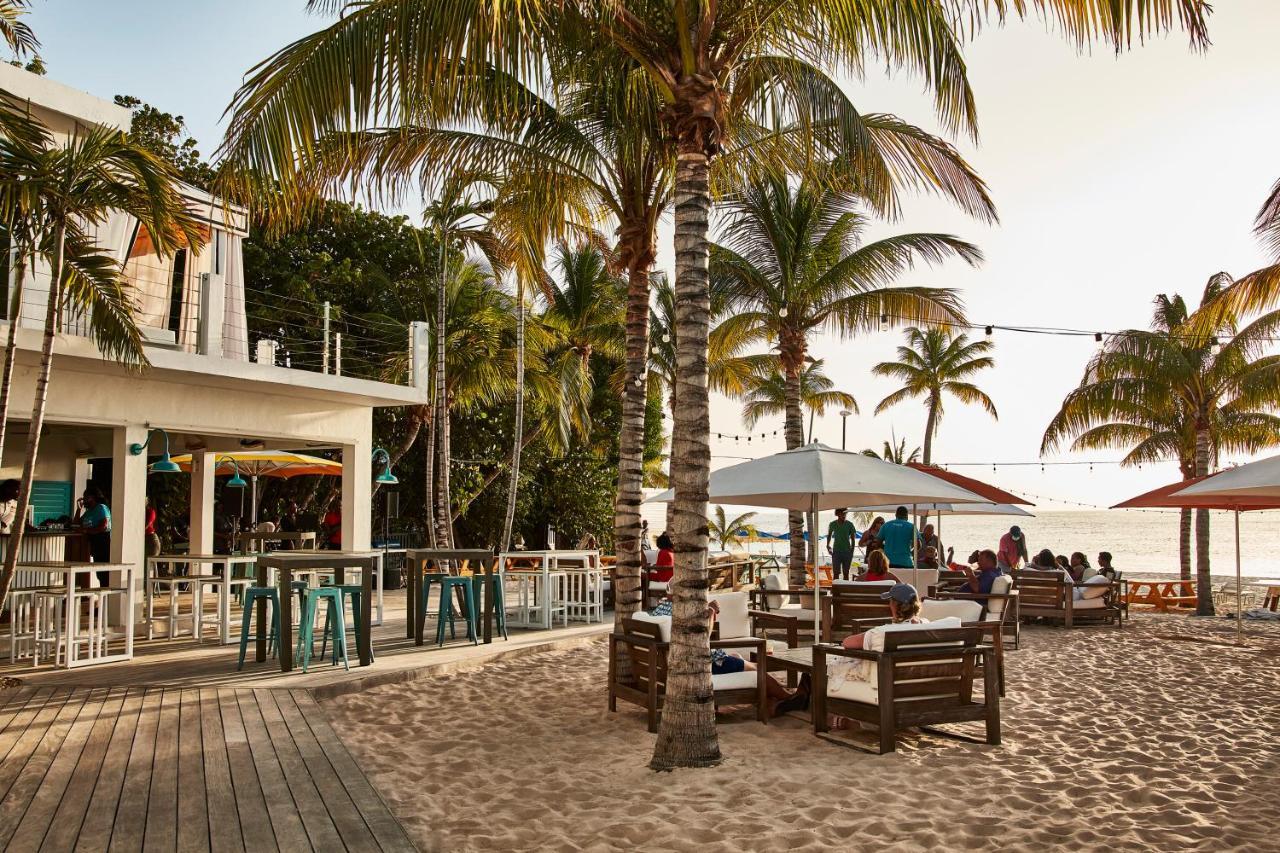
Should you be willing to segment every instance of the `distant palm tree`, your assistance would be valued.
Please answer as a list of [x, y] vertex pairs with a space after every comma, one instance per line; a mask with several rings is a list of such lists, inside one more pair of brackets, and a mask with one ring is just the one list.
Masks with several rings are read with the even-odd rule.
[[[823, 373], [823, 359], [807, 361], [800, 377], [802, 407], [809, 412], [809, 442], [813, 439], [814, 416], [824, 414], [828, 408], [848, 409], [856, 413], [860, 410], [854, 397], [846, 392], [835, 390], [833, 381]], [[750, 430], [763, 418], [783, 414], [786, 406], [786, 378], [779, 369], [776, 360], [772, 359], [768, 374], [754, 376], [747, 381], [742, 416], [744, 423]]]
[[33, 53], [41, 46], [32, 29], [22, 19], [28, 12], [31, 0], [0, 0], [0, 38], [18, 58]]
[[924, 397], [927, 414], [923, 445], [923, 463], [931, 464], [933, 440], [944, 412], [943, 396], [949, 394], [968, 404], [979, 404], [996, 420], [999, 414], [988, 395], [968, 380], [976, 373], [994, 366], [994, 361], [988, 354], [995, 346], [988, 340], [970, 342], [966, 334], [954, 334], [943, 328], [922, 329], [915, 327], [905, 329], [907, 345], [897, 347], [898, 361], [882, 362], [872, 369], [876, 375], [898, 379], [904, 383], [902, 388], [886, 397], [876, 408], [877, 415], [906, 399]]
[[[1280, 310], [1248, 320], [1222, 311], [1219, 300], [1232, 284], [1229, 276], [1222, 272], [1209, 279], [1198, 310], [1191, 312], [1181, 296], [1158, 296], [1151, 330], [1130, 329], [1111, 337], [1104, 349], [1092, 358], [1078, 387], [1069, 393], [1046, 430], [1041, 452], [1052, 452], [1067, 438], [1075, 438], [1070, 449], [1127, 448], [1126, 464], [1162, 459], [1177, 461], [1184, 475], [1203, 476], [1211, 472], [1223, 452], [1253, 453], [1280, 443], [1280, 355], [1270, 354], [1271, 342], [1280, 329]], [[1208, 510], [1195, 510], [1197, 613], [1212, 616]], [[1213, 313], [1213, 321], [1205, 320], [1204, 313]]]
[[906, 438], [899, 440], [894, 436], [892, 440], [884, 441], [881, 453], [869, 448], [862, 451], [862, 455], [902, 465], [912, 462], [919, 461], [921, 452], [918, 446], [908, 451]]
[[735, 543], [741, 533], [750, 536], [756, 535], [756, 528], [750, 522], [759, 513], [753, 512], [745, 513], [732, 519], [727, 519], [723, 505], [717, 505], [714, 510], [713, 517], [708, 519], [709, 534], [712, 540], [718, 542], [722, 550], [727, 550], [730, 543]]

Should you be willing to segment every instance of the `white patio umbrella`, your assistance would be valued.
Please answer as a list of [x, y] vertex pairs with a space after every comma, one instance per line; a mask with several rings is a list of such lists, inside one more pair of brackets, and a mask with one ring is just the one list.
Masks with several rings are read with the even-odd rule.
[[[810, 541], [816, 545], [816, 524], [818, 511], [859, 505], [941, 503], [953, 504], [988, 503], [980, 495], [919, 470], [816, 443], [710, 472], [708, 500], [726, 503], [804, 511], [809, 513]], [[820, 585], [815, 571], [815, 641], [820, 635]], [[651, 502], [672, 502], [675, 491], [668, 490], [647, 499]]]

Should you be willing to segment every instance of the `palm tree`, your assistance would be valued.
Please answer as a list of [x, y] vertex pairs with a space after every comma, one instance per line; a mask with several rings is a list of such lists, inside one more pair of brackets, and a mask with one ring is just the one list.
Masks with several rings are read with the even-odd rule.
[[[1045, 433], [1041, 452], [1049, 452], [1073, 436], [1072, 450], [1106, 447], [1128, 449], [1127, 465], [1164, 458], [1177, 461], [1184, 476], [1208, 475], [1223, 452], [1253, 453], [1280, 443], [1280, 356], [1267, 354], [1280, 323], [1280, 310], [1247, 321], [1221, 313], [1219, 299], [1232, 283], [1224, 272], [1211, 277], [1196, 311], [1190, 312], [1181, 297], [1159, 296], [1152, 330], [1128, 330], [1114, 335], [1088, 365], [1080, 385], [1069, 394]], [[1199, 593], [1197, 613], [1213, 614], [1210, 575], [1208, 510], [1195, 510], [1196, 576]], [[1216, 326], [1206, 330], [1202, 312], [1214, 312]]]
[[877, 415], [907, 399], [924, 397], [927, 414], [923, 448], [923, 463], [931, 464], [933, 440], [943, 415], [943, 396], [948, 393], [964, 403], [981, 405], [994, 420], [999, 417], [991, 398], [968, 380], [976, 373], [994, 366], [994, 360], [988, 354], [995, 347], [989, 340], [971, 342], [966, 334], [953, 334], [946, 328], [923, 329], [911, 326], [905, 330], [907, 344], [897, 348], [898, 362], [881, 362], [872, 369], [876, 375], [898, 379], [904, 386], [883, 399], [876, 408]]
[[29, 12], [30, 0], [0, 0], [0, 38], [18, 58], [34, 53], [41, 46], [34, 33], [22, 18]]
[[922, 452], [918, 446], [908, 451], [906, 438], [898, 439], [891, 433], [891, 440], [884, 441], [881, 452], [869, 448], [862, 451], [862, 455], [901, 465], [919, 461]]
[[[676, 282], [681, 373], [672, 450], [683, 462], [674, 473], [677, 552], [675, 637], [663, 722], [652, 765], [656, 769], [718, 763], [705, 630], [705, 492], [709, 469], [706, 381], [708, 220], [712, 169], [727, 147], [750, 153], [728, 164], [746, 172], [757, 163], [784, 162], [803, 170], [817, 153], [838, 155], [882, 208], [892, 209], [902, 184], [940, 188], [974, 212], [991, 214], [982, 184], [923, 133], [902, 132], [898, 119], [861, 114], [817, 64], [861, 69], [869, 58], [919, 72], [949, 129], [974, 128], [974, 106], [958, 36], [1008, 14], [1043, 13], [1082, 47], [1097, 35], [1121, 48], [1137, 35], [1184, 26], [1196, 44], [1205, 44], [1205, 0], [1146, 0], [1100, 5], [1092, 0], [1046, 0], [1033, 4], [996, 0], [852, 3], [830, 0], [773, 5], [764, 15], [755, 5], [624, 0], [614, 3], [443, 4], [432, 0], [372, 0], [348, 8], [347, 0], [310, 0], [315, 11], [346, 12], [336, 23], [285, 48], [255, 69], [235, 99], [226, 155], [231, 174], [278, 188], [276, 210], [298, 210], [297, 197], [316, 194], [316, 182], [328, 180], [316, 160], [343, 163], [350, 150], [325, 151], [316, 141], [354, 126], [419, 124], [504, 114], [517, 127], [523, 101], [516, 88], [542, 89], [546, 80], [589, 80], [599, 67], [582, 59], [603, 50], [628, 58], [646, 86], [656, 92], [663, 136], [675, 154]], [[379, 166], [387, 171], [413, 172], [415, 161], [392, 157]], [[614, 112], [628, 114], [630, 101], [613, 103]]]
[[[855, 398], [850, 394], [835, 389], [834, 383], [823, 371], [823, 359], [807, 360], [800, 376], [800, 394], [802, 408], [809, 412], [809, 440], [812, 441], [814, 416], [824, 414], [828, 408], [848, 409], [856, 413], [859, 411]], [[775, 357], [767, 372], [752, 377], [745, 392], [742, 417], [747, 428], [752, 428], [763, 418], [784, 414], [786, 406], [786, 378], [779, 368]]]
[[[133, 312], [133, 299], [124, 280], [120, 263], [106, 252], [97, 251], [90, 234], [114, 212], [129, 214], [149, 233], [158, 254], [164, 255], [184, 246], [198, 247], [203, 239], [196, 218], [190, 214], [178, 189], [175, 169], [118, 131], [96, 127], [73, 136], [65, 145], [42, 151], [27, 194], [39, 198], [40, 221], [35, 227], [53, 237], [41, 245], [40, 259], [49, 265], [50, 277], [40, 365], [36, 380], [33, 407], [15, 518], [25, 518], [31, 497], [52, 367], [54, 342], [68, 310], [87, 315], [95, 342], [106, 357], [139, 368], [147, 364]], [[0, 606], [6, 600], [20, 552], [25, 525], [16, 524], [0, 576]]]
[[[801, 381], [811, 335], [827, 330], [843, 336], [878, 328], [883, 324], [963, 322], [960, 300], [954, 290], [893, 284], [919, 260], [936, 264], [953, 255], [975, 265], [982, 257], [977, 247], [947, 234], [911, 233], [863, 243], [867, 223], [859, 197], [831, 182], [802, 181], [793, 189], [783, 176], [766, 176], [729, 199], [726, 229], [729, 239], [712, 247], [710, 272], [713, 285], [729, 294], [732, 312], [723, 325], [747, 336], [768, 340], [777, 353], [786, 382], [785, 436], [788, 450], [803, 445]], [[803, 582], [805, 557], [802, 512], [789, 513], [791, 540], [790, 573], [794, 583]]]
[[751, 536], [756, 535], [756, 527], [750, 522], [758, 513], [748, 512], [728, 520], [723, 506], [716, 505], [713, 516], [707, 519], [710, 538], [719, 544], [722, 550], [728, 549], [729, 544], [736, 542], [740, 534]]

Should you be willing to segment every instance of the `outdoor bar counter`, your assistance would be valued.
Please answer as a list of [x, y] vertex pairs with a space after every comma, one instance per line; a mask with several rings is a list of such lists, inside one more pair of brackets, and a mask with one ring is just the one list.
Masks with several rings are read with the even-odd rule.
[[[27, 530], [23, 535], [19, 557], [20, 562], [40, 562], [89, 561], [88, 547], [85, 535], [79, 528], [59, 530]], [[0, 534], [0, 560], [7, 555], [11, 534]]]

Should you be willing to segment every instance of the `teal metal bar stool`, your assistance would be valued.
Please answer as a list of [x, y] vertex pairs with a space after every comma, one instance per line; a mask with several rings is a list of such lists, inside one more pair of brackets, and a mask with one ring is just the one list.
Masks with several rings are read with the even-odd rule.
[[278, 591], [273, 587], [251, 587], [246, 588], [243, 610], [238, 663], [237, 670], [242, 670], [250, 637], [251, 617], [256, 608], [256, 602], [260, 599], [267, 600], [271, 618], [268, 640], [268, 655], [274, 655], [279, 635], [280, 605]]
[[444, 575], [434, 579], [441, 584], [441, 591], [437, 630], [437, 645], [443, 647], [446, 621], [449, 627], [451, 638], [456, 638], [456, 628], [453, 622], [453, 613], [454, 591], [459, 589], [463, 595], [461, 607], [467, 627], [467, 638], [478, 644], [476, 625], [477, 610], [473, 593], [473, 583], [470, 577]]
[[[504, 639], [509, 639], [505, 618], [505, 606], [502, 576], [500, 572], [496, 572], [491, 575], [477, 573], [472, 575], [473, 596], [477, 612], [476, 617], [477, 625], [483, 616], [483, 607], [494, 608], [494, 623]], [[488, 598], [482, 596], [486, 578], [490, 578], [490, 589]]]
[[342, 593], [337, 587], [323, 587], [306, 590], [295, 656], [301, 659], [303, 672], [307, 672], [313, 653], [314, 629], [317, 605], [324, 601], [328, 607], [323, 637], [326, 641], [332, 630], [334, 641], [333, 665], [340, 654], [344, 668], [349, 671], [345, 626], [345, 620], [342, 613]]
[[[361, 584], [326, 584], [324, 588], [330, 588], [338, 590], [341, 594], [341, 603], [338, 609], [338, 619], [345, 619], [345, 607], [349, 600], [351, 604], [352, 618], [358, 645], [366, 628], [363, 623], [361, 605], [363, 591]], [[325, 628], [322, 639], [321, 658], [325, 655], [330, 632], [330, 612], [326, 612]], [[334, 661], [336, 665], [337, 646], [335, 641]], [[373, 655], [371, 646], [371, 661]]]

